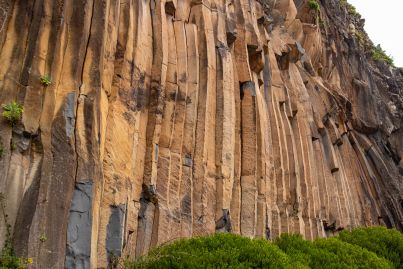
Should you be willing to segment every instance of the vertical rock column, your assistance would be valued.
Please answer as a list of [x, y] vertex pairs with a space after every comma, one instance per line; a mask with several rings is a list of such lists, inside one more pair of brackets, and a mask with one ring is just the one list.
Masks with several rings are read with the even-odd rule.
[[232, 43], [228, 44], [227, 36], [226, 11], [227, 6], [222, 3], [217, 3], [217, 11], [214, 19], [215, 23], [215, 29], [217, 53], [217, 72], [216, 111], [216, 159], [217, 175], [216, 188], [217, 192], [216, 211], [216, 230], [221, 231], [232, 231], [231, 213], [230, 209], [234, 180], [235, 128], [236, 115], [235, 108], [235, 93], [234, 66], [231, 49]]
[[171, 171], [169, 200], [168, 200], [172, 218], [170, 224], [169, 240], [181, 237], [181, 189], [184, 188], [188, 191], [191, 191], [189, 182], [182, 184], [183, 178], [183, 157], [182, 152], [186, 112], [187, 90], [188, 67], [187, 60], [187, 43], [186, 38], [185, 25], [183, 21], [176, 21], [174, 24], [174, 31], [176, 43], [177, 69], [177, 79], [178, 91], [176, 97], [175, 113], [174, 117], [175, 121], [174, 126], [174, 130], [172, 134], [172, 139], [170, 147], [171, 155]]
[[283, 203], [283, 196], [282, 185], [283, 187], [282, 155], [280, 138], [279, 133], [279, 122], [276, 111], [277, 104], [276, 103], [278, 99], [276, 94], [282, 84], [282, 83], [274, 53], [271, 47], [269, 47], [269, 59], [271, 67], [272, 80], [272, 84], [270, 97], [271, 103], [268, 104], [268, 108], [271, 126], [271, 136], [273, 148], [272, 154], [273, 164], [273, 173], [270, 186], [272, 198], [271, 208], [272, 216], [272, 224], [271, 233], [272, 237], [278, 236], [282, 230], [281, 223], [280, 208]]
[[180, 194], [181, 204], [181, 236], [191, 236], [193, 229], [193, 165], [196, 131], [199, 85], [199, 56], [198, 49], [197, 28], [195, 24], [185, 24], [186, 41], [187, 51], [187, 59], [188, 67], [187, 86], [187, 92], [185, 118], [182, 151], [183, 162], [182, 169], [182, 181]]
[[[271, 180], [269, 168], [271, 164], [270, 161], [270, 137], [267, 135], [270, 130], [270, 122], [265, 100], [262, 93], [263, 85], [256, 92], [256, 101], [257, 111], [256, 115], [257, 125], [257, 194], [257, 213], [256, 236], [262, 238], [270, 239], [270, 233], [269, 214], [268, 212], [271, 200], [269, 188], [271, 188], [270, 183]], [[255, 85], [258, 85], [258, 80], [256, 75], [255, 78]]]
[[211, 10], [203, 3], [192, 6], [189, 22], [196, 23], [198, 30], [199, 73], [199, 87], [196, 130], [196, 135], [194, 157], [193, 192], [193, 235], [209, 234], [215, 232], [215, 202], [216, 198], [215, 157], [215, 144], [216, 80], [216, 56], [214, 40], [214, 31], [211, 19]]
[[240, 181], [241, 177], [241, 162], [242, 158], [241, 151], [241, 140], [242, 133], [241, 126], [241, 109], [240, 88], [240, 84], [238, 78], [237, 62], [236, 62], [234, 50], [234, 45], [232, 45], [232, 58], [234, 74], [234, 82], [233, 80], [234, 88], [235, 110], [236, 119], [235, 124], [235, 130], [234, 137], [235, 135], [234, 150], [234, 180], [232, 192], [230, 208], [231, 218], [231, 228], [234, 233], [240, 234], [240, 228], [241, 194], [241, 185]]
[[[108, 69], [104, 69], [103, 61], [106, 55], [113, 55], [116, 50], [104, 46], [103, 40], [108, 39], [116, 43], [117, 33], [117, 27], [113, 27], [110, 32], [106, 31], [108, 23], [117, 23], [119, 10], [119, 6], [113, 1], [104, 6], [94, 5], [93, 15], [91, 21], [90, 37], [87, 46], [82, 75], [82, 82], [79, 93], [76, 115], [75, 135], [76, 139], [77, 167], [74, 192], [72, 197], [68, 223], [65, 267], [76, 266], [80, 268], [88, 268], [91, 264], [97, 264], [97, 254], [99, 219], [99, 202], [103, 184], [102, 179], [102, 166], [100, 150], [101, 139], [105, 138], [104, 123], [108, 109], [102, 101], [105, 96], [105, 90], [102, 86], [102, 81], [112, 77], [113, 71], [109, 61]], [[116, 242], [113, 251], [121, 251], [121, 242]], [[114, 229], [122, 231], [122, 224]], [[123, 240], [123, 234], [119, 238]]]
[[257, 153], [256, 103], [255, 84], [251, 81], [242, 84], [241, 87], [241, 140], [242, 138], [241, 147], [242, 160], [241, 164], [241, 234], [250, 237], [254, 237], [256, 232], [257, 210], [257, 181], [256, 177]]
[[[38, 197], [37, 189], [39, 184], [43, 157], [43, 151], [41, 139], [37, 138], [35, 144], [31, 135], [38, 137], [38, 125], [41, 109], [34, 109], [35, 113], [29, 118], [24, 117], [22, 125], [12, 126], [3, 118], [0, 122], [0, 141], [2, 149], [2, 155], [0, 159], [0, 191], [2, 195], [2, 206], [6, 207], [4, 213], [8, 216], [0, 215], [0, 247], [2, 248], [5, 242], [7, 225], [11, 225], [11, 229], [24, 227], [25, 234], [20, 236], [21, 243], [17, 247], [20, 252], [27, 254], [29, 237]], [[36, 61], [30, 76], [29, 71], [29, 63], [33, 61], [33, 56], [38, 56], [41, 52], [39, 48], [46, 49], [45, 45], [49, 37], [49, 33], [43, 29], [50, 19], [36, 18], [34, 23], [32, 15], [38, 8], [33, 3], [15, 2], [1, 8], [0, 41], [0, 58], [2, 62], [0, 69], [0, 104], [7, 104], [14, 100], [21, 104], [29, 92], [38, 101], [42, 102], [44, 95], [38, 81], [34, 87], [27, 87], [28, 80], [32, 80], [45, 71], [45, 59]], [[21, 220], [17, 214], [20, 206], [29, 209], [26, 220]], [[25, 123], [30, 127], [28, 135], [25, 139], [21, 136]], [[34, 164], [31, 169], [26, 165], [30, 163]], [[27, 42], [32, 40], [28, 50]], [[32, 28], [36, 34], [30, 34]], [[25, 46], [18, 46], [22, 41]], [[28, 123], [28, 119], [32, 120], [32, 124]], [[25, 144], [22, 149], [20, 142]], [[32, 201], [25, 200], [29, 197]], [[25, 225], [21, 225], [23, 221]]]
[[[28, 249], [28, 256], [36, 257], [35, 262], [35, 267], [63, 267], [66, 259], [66, 237], [59, 234], [67, 235], [70, 211], [77, 209], [74, 204], [71, 209], [72, 197], [76, 198], [80, 195], [73, 195], [75, 185], [77, 182], [76, 190], [80, 188], [78, 184], [82, 183], [86, 185], [84, 193], [92, 194], [92, 182], [97, 181], [96, 169], [100, 169], [99, 159], [95, 157], [90, 168], [91, 172], [86, 175], [78, 170], [78, 151], [82, 157], [87, 154], [96, 156], [99, 150], [96, 145], [97, 137], [91, 137], [97, 130], [95, 113], [97, 109], [96, 90], [99, 86], [99, 82], [87, 80], [88, 92], [92, 92], [92, 99], [85, 102], [80, 95], [84, 81], [85, 72], [88, 76], [88, 64], [85, 60], [91, 58], [90, 54], [94, 53], [100, 60], [100, 47], [89, 39], [91, 34], [103, 28], [103, 24], [92, 27], [92, 15], [95, 11], [93, 0], [83, 3], [76, 1], [63, 4], [63, 13], [60, 27], [57, 32], [52, 32], [52, 39], [56, 40], [56, 46], [53, 53], [48, 53], [54, 58], [49, 63], [49, 73], [54, 87], [46, 89], [53, 92], [52, 97], [48, 102], [43, 113], [44, 117], [40, 128], [45, 130], [43, 138], [46, 158], [43, 163], [39, 199], [33, 222], [37, 227], [31, 227], [31, 233], [29, 245], [32, 249]], [[84, 265], [89, 263], [90, 248], [82, 252], [73, 254], [79, 263]], [[90, 232], [91, 221], [88, 219], [82, 223], [76, 223], [83, 229], [79, 232]], [[85, 133], [88, 138], [78, 137], [79, 133], [76, 133], [76, 125], [85, 126]], [[91, 199], [83, 203], [79, 210], [91, 212]], [[100, 19], [105, 11], [104, 7], [97, 7], [95, 20]], [[82, 242], [87, 248], [91, 243], [91, 237], [89, 234]], [[83, 110], [78, 111], [81, 102], [81, 110], [86, 106], [86, 113], [88, 117], [83, 121]], [[38, 11], [43, 7], [37, 2]], [[51, 8], [45, 4], [45, 11]], [[84, 150], [80, 145], [87, 146]], [[87, 145], [95, 144], [94, 148]], [[97, 161], [98, 168], [94, 167]], [[79, 112], [81, 117], [77, 118]]]
[[[150, 33], [151, 23], [150, 5], [149, 1], [130, 1], [118, 6], [119, 22], [113, 26], [118, 27], [114, 65], [106, 69], [108, 73], [103, 84], [105, 88], [107, 100], [103, 99], [103, 103], [108, 101], [109, 106], [105, 126], [105, 134], [99, 135], [106, 140], [100, 142], [104, 149], [101, 155], [103, 159], [103, 181], [101, 185], [100, 206], [98, 214], [94, 214], [94, 218], [99, 215], [99, 226], [96, 243], [97, 249], [97, 262], [93, 261], [92, 266], [96, 264], [100, 267], [108, 265], [125, 251], [134, 256], [138, 225], [137, 218], [139, 214], [141, 187], [143, 177], [145, 136], [145, 123], [148, 113], [147, 107], [152, 59], [152, 42]], [[111, 71], [113, 78], [108, 78]], [[106, 53], [110, 53], [107, 46]], [[114, 29], [111, 25], [108, 29]]]
[[[172, 143], [175, 130], [175, 113], [177, 100], [178, 88], [177, 56], [176, 49], [176, 39], [175, 35], [172, 15], [165, 9], [166, 4], [162, 10], [161, 15], [166, 22], [167, 40], [163, 39], [159, 42], [168, 43], [167, 51], [163, 52], [168, 54], [167, 62], [167, 66], [162, 65], [162, 69], [166, 69], [166, 77], [164, 90], [162, 119], [160, 125], [157, 123], [160, 134], [156, 146], [155, 158], [157, 158], [157, 166], [155, 171], [156, 175], [151, 180], [155, 180], [156, 192], [158, 202], [154, 216], [151, 246], [162, 243], [168, 240], [170, 231], [170, 223], [173, 222], [171, 208], [168, 201], [171, 199], [171, 190], [177, 188], [177, 183], [179, 171], [177, 167], [178, 163], [178, 158], [173, 158], [170, 150]], [[176, 178], [172, 178], [174, 173]], [[172, 171], [176, 168], [177, 172]], [[163, 6], [162, 0], [160, 5]]]

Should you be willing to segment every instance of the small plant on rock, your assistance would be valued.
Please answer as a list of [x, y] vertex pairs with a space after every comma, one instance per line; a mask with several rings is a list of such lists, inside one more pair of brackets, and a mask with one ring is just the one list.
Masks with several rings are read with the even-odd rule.
[[7, 120], [12, 126], [22, 119], [23, 107], [23, 106], [19, 104], [15, 101], [12, 102], [7, 104], [3, 104], [2, 106], [3, 110], [2, 116], [7, 119]]
[[11, 151], [14, 151], [17, 147], [15, 143], [13, 141], [12, 143], [11, 141], [10, 146]]
[[41, 84], [46, 87], [50, 85], [51, 85], [51, 77], [50, 79], [49, 75], [43, 75], [40, 79]]
[[390, 65], [392, 65], [394, 64], [393, 59], [391, 56], [387, 55], [385, 51], [383, 50], [379, 44], [378, 45], [373, 47], [372, 52], [372, 56], [373, 60], [380, 61], [382, 61]]
[[357, 30], [355, 33], [355, 35], [359, 43], [366, 49], [370, 49], [372, 46], [372, 44], [367, 35], [364, 31], [360, 30]]
[[309, 0], [308, 5], [311, 11], [312, 16], [313, 14], [313, 18], [314, 20], [316, 25], [320, 24], [321, 23], [320, 14], [320, 6], [317, 0]]
[[348, 10], [349, 14], [353, 15], [354, 16], [360, 16], [356, 9], [353, 5], [349, 4], [348, 6]]
[[355, 7], [351, 4], [346, 1], [348, 0], [340, 0], [341, 5], [345, 7], [346, 8], [348, 13], [352, 16], [359, 19], [361, 18], [361, 14], [358, 13]]
[[47, 241], [47, 239], [46, 235], [42, 234], [39, 238], [40, 241], [43, 242]]
[[315, 0], [310, 0], [308, 3], [308, 5], [311, 10], [318, 11], [320, 10], [320, 6], [318, 2]]

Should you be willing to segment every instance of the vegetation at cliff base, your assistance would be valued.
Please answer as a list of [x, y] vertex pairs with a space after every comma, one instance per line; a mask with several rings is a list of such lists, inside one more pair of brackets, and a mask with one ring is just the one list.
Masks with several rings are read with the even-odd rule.
[[352, 244], [356, 245], [375, 253], [378, 257], [382, 257], [386, 259], [392, 263], [396, 268], [403, 269], [403, 240], [402, 233], [396, 230], [387, 230], [381, 227], [373, 227], [363, 229], [365, 228], [356, 229], [351, 232], [345, 231], [341, 232], [338, 238], [343, 241]]
[[168, 245], [159, 247], [153, 250], [145, 257], [133, 262], [127, 262], [126, 268], [292, 268], [292, 262], [290, 258], [274, 244], [272, 244], [265, 240], [252, 240], [248, 238], [226, 233], [219, 233], [212, 236], [192, 238], [185, 240], [181, 240]]
[[381, 227], [361, 228], [350, 231], [344, 231], [338, 236], [326, 239], [319, 239], [312, 241], [305, 240], [299, 235], [284, 234], [273, 241], [269, 241], [261, 239], [251, 239], [237, 235], [225, 233], [220, 233], [210, 236], [179, 240], [175, 242], [155, 248], [148, 255], [135, 260], [124, 260], [124, 267], [128, 269], [187, 268], [290, 268], [294, 269], [303, 268], [366, 268], [370, 269], [377, 268], [403, 268], [403, 234], [395, 230], [391, 230]]

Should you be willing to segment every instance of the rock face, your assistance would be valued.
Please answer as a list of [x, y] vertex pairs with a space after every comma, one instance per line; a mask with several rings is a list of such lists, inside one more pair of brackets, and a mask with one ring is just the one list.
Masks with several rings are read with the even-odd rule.
[[[305, 0], [43, 0], [0, 0], [0, 104], [6, 104], [15, 100], [24, 106], [23, 119], [12, 127], [3, 118], [0, 123], [0, 135], [4, 153], [0, 159], [0, 190], [4, 197], [5, 211], [0, 218], [0, 244], [6, 240], [6, 223], [11, 225], [13, 244], [17, 255], [33, 258], [35, 268], [108, 268], [117, 256], [140, 256], [155, 246], [174, 239], [226, 231], [253, 237], [273, 238], [284, 232], [298, 232], [308, 239], [333, 235], [335, 231], [360, 226], [383, 225], [403, 230], [403, 77], [397, 69], [373, 60], [356, 35], [363, 22], [350, 14], [340, 0], [320, 1], [320, 10], [311, 9]], [[47, 74], [51, 77], [51, 84], [45, 88], [39, 79]]]

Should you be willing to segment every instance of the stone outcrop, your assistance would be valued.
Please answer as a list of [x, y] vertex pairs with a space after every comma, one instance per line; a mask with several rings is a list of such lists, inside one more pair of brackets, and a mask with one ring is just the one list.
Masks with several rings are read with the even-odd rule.
[[[13, 244], [17, 255], [33, 258], [33, 268], [108, 268], [118, 256], [140, 256], [154, 246], [179, 238], [208, 234], [221, 231], [271, 239], [285, 232], [298, 232], [308, 239], [330, 236], [339, 230], [361, 226], [384, 225], [403, 230], [403, 77], [396, 68], [374, 61], [354, 33], [362, 27], [362, 21], [351, 16], [339, 0], [320, 1], [320, 11], [311, 10], [306, 0], [50, 0], [0, 0], [0, 103], [5, 104], [15, 100], [25, 107], [21, 122], [12, 126], [2, 119], [0, 123], [0, 138], [5, 151], [0, 160], [0, 190], [3, 194], [6, 211], [0, 218], [0, 244], [6, 240], [6, 222], [11, 225]], [[49, 86], [42, 85], [40, 78], [47, 74], [52, 79]]]

